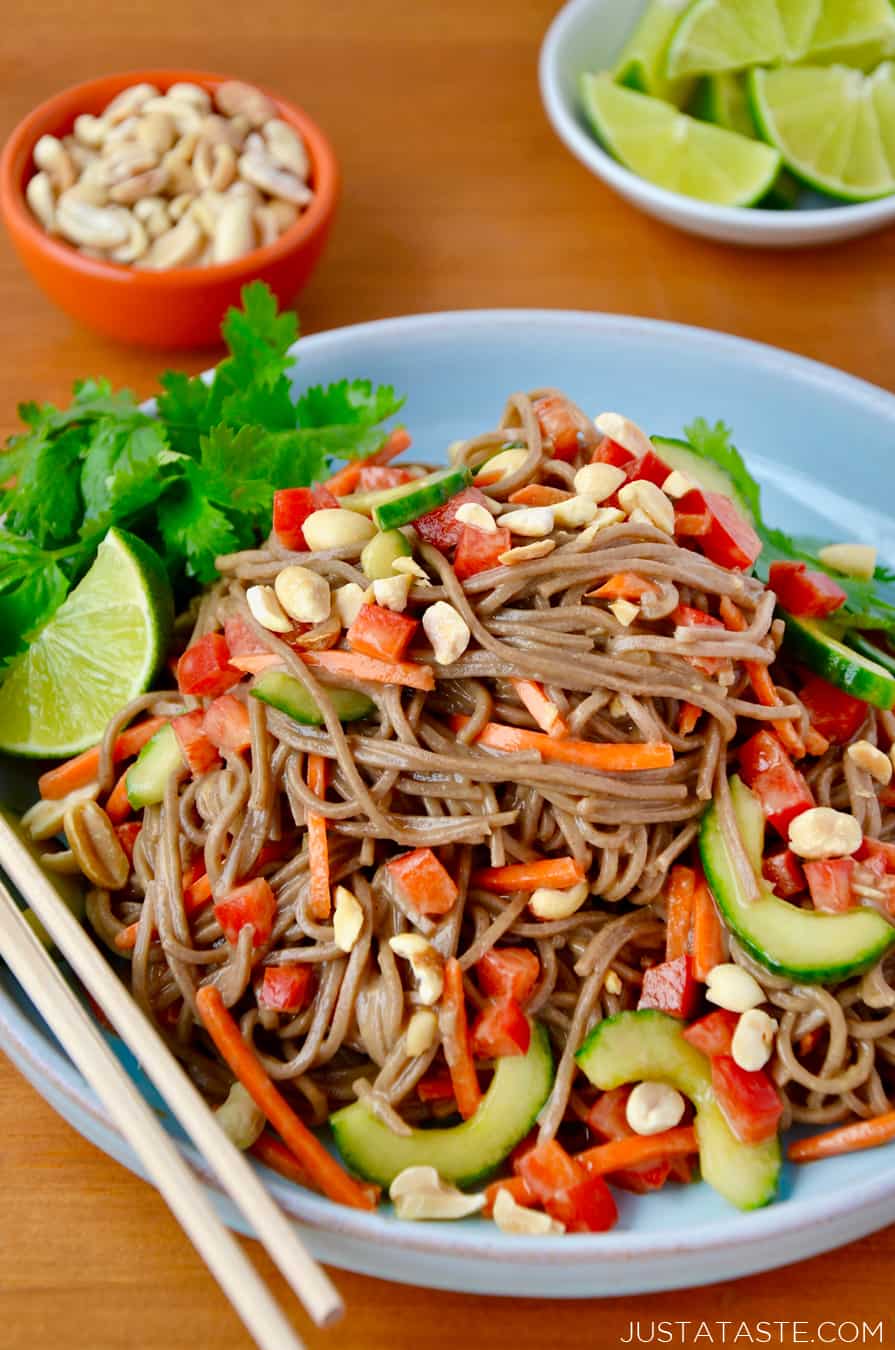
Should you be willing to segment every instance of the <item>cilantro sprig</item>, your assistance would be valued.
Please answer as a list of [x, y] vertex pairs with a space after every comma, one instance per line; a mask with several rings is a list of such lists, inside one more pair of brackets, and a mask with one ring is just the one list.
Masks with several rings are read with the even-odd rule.
[[387, 435], [381, 424], [404, 404], [392, 387], [345, 379], [294, 395], [291, 377], [299, 321], [293, 312], [280, 313], [272, 293], [260, 282], [244, 288], [241, 309], [230, 309], [221, 328], [228, 352], [209, 381], [174, 371], [163, 374], [154, 416], [141, 410], [129, 390], [116, 391], [102, 378], [78, 382], [68, 408], [26, 403], [18, 409], [25, 430], [11, 438], [0, 462], [0, 670], [36, 636], [92, 562], [106, 531], [114, 524], [138, 535], [159, 552], [176, 592], [214, 580], [216, 556], [260, 542], [269, 532], [273, 494], [277, 489], [306, 485], [326, 475], [333, 461], [366, 457], [380, 449]]
[[834, 616], [835, 625], [840, 632], [856, 629], [873, 629], [895, 636], [895, 573], [881, 565], [876, 568], [873, 578], [867, 580], [847, 577], [826, 566], [819, 557], [819, 550], [831, 541], [808, 536], [792, 536], [766, 522], [762, 512], [760, 487], [749, 471], [739, 451], [733, 443], [731, 427], [720, 421], [711, 426], [705, 418], [697, 418], [683, 432], [696, 455], [713, 461], [729, 475], [733, 484], [752, 512], [754, 526], [762, 541], [763, 547], [755, 569], [761, 580], [767, 581], [771, 564], [776, 561], [803, 561], [812, 568], [831, 575], [845, 592], [847, 599], [843, 609]]

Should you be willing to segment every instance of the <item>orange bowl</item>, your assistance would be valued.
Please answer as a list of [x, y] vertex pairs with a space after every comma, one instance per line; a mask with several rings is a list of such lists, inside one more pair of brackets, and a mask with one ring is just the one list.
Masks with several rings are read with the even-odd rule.
[[283, 119], [301, 134], [309, 155], [314, 198], [298, 220], [274, 242], [229, 263], [152, 272], [88, 258], [69, 245], [46, 233], [28, 207], [23, 191], [34, 170], [32, 151], [41, 134], [68, 135], [79, 113], [99, 114], [121, 90], [136, 82], [151, 82], [163, 91], [178, 81], [194, 82], [211, 91], [233, 77], [187, 69], [149, 69], [106, 76], [70, 87], [37, 107], [13, 130], [0, 155], [0, 208], [13, 244], [26, 268], [46, 294], [67, 313], [91, 328], [122, 341], [156, 347], [189, 347], [216, 344], [224, 312], [239, 301], [240, 290], [251, 279], [266, 281], [283, 305], [292, 301], [308, 280], [324, 248], [339, 196], [339, 169], [332, 146], [317, 124], [302, 110], [265, 89]]

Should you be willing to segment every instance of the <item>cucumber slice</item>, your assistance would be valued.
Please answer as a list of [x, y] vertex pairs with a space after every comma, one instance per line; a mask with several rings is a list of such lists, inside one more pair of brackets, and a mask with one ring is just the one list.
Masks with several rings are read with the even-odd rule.
[[793, 658], [846, 692], [882, 710], [888, 710], [895, 706], [895, 676], [880, 662], [847, 645], [836, 636], [832, 627], [819, 620], [795, 617], [781, 610], [786, 623], [784, 643], [786, 649]]
[[862, 656], [883, 667], [895, 677], [895, 657], [883, 651], [865, 636], [853, 629], [844, 636], [844, 642]]
[[361, 567], [366, 577], [371, 580], [385, 579], [394, 575], [393, 564], [397, 558], [410, 556], [412, 552], [411, 545], [403, 534], [397, 529], [377, 533], [363, 548], [360, 559]]
[[470, 474], [467, 468], [453, 467], [437, 471], [399, 487], [388, 500], [375, 504], [372, 509], [373, 520], [380, 530], [391, 530], [410, 523], [422, 515], [442, 505], [462, 490], [469, 482]]
[[157, 731], [141, 750], [136, 760], [127, 773], [126, 782], [127, 795], [131, 806], [137, 809], [163, 801], [167, 781], [171, 775], [184, 769], [184, 759], [172, 725], [168, 723]]
[[[324, 718], [316, 702], [298, 679], [284, 672], [274, 670], [265, 672], [258, 676], [249, 692], [251, 696], [273, 707], [305, 725], [323, 725]], [[354, 721], [368, 716], [376, 706], [368, 696], [358, 691], [339, 688], [328, 688], [328, 693], [340, 721]]]
[[492, 1082], [473, 1117], [453, 1127], [413, 1129], [410, 1135], [397, 1135], [372, 1115], [362, 1100], [335, 1113], [330, 1120], [336, 1144], [345, 1163], [357, 1174], [386, 1188], [407, 1166], [428, 1165], [434, 1167], [443, 1179], [461, 1186], [475, 1186], [491, 1174], [531, 1128], [553, 1085], [553, 1060], [547, 1031], [539, 1022], [532, 1022], [532, 1037], [527, 1055], [498, 1058]]
[[660, 458], [673, 469], [677, 469], [698, 486], [708, 491], [721, 493], [729, 498], [748, 522], [754, 525], [754, 516], [747, 503], [736, 487], [730, 475], [714, 461], [700, 455], [687, 443], [678, 439], [652, 436], [651, 440]]
[[603, 1091], [628, 1083], [647, 1080], [668, 1083], [691, 1099], [696, 1111], [695, 1125], [702, 1176], [722, 1196], [741, 1210], [756, 1209], [769, 1203], [775, 1196], [781, 1164], [780, 1144], [777, 1137], [759, 1144], [745, 1144], [736, 1139], [724, 1118], [713, 1094], [709, 1059], [683, 1038], [684, 1025], [677, 1019], [653, 1009], [622, 1012], [597, 1024], [575, 1057], [588, 1079]]
[[[763, 881], [758, 901], [746, 902], [722, 833], [716, 806], [712, 804], [703, 817], [700, 835], [700, 849], [703, 866], [713, 894], [724, 919], [744, 948], [769, 971], [800, 982], [835, 984], [874, 965], [895, 941], [895, 930], [878, 912], [868, 908], [859, 908], [843, 914], [831, 914], [798, 907], [778, 898]], [[746, 850], [758, 874], [763, 850], [764, 817], [758, 800], [736, 775], [730, 781], [734, 812]]]

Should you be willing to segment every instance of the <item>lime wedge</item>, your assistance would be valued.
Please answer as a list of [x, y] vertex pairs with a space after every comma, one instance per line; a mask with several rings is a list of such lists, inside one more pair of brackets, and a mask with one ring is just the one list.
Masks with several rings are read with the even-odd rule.
[[750, 71], [749, 90], [754, 116], [764, 138], [779, 150], [787, 167], [800, 179], [828, 195], [847, 202], [866, 201], [895, 193], [895, 66], [887, 62], [870, 75], [843, 66], [823, 67], [802, 66], [785, 69]]
[[[738, 72], [724, 72], [702, 78], [699, 84], [691, 110], [694, 115], [723, 128], [754, 139], [759, 136], [751, 108], [745, 75]], [[764, 209], [789, 210], [796, 205], [800, 189], [798, 181], [786, 170], [782, 169], [773, 185], [759, 205]]]
[[110, 717], [127, 702], [148, 688], [163, 657], [172, 631], [173, 603], [167, 577], [159, 557], [141, 540], [112, 528], [101, 545], [91, 568], [26, 651], [14, 661], [0, 690], [0, 749], [14, 754], [45, 757], [66, 757], [97, 743]]
[[889, 54], [895, 41], [895, 12], [889, 0], [695, 0], [683, 15], [668, 43], [665, 77], [674, 81], [687, 76], [802, 60], [820, 63], [841, 62], [862, 67]]
[[[787, 36], [776, 0], [696, 0], [684, 14], [670, 40], [666, 64], [666, 76], [670, 79], [727, 70], [734, 70], [778, 60], [785, 53]], [[787, 10], [799, 7], [800, 0], [790, 0]], [[804, 8], [817, 4], [817, 0], [801, 0]], [[796, 15], [790, 14], [791, 24], [796, 27]]]
[[777, 177], [781, 162], [779, 155], [764, 144], [691, 118], [664, 102], [615, 85], [609, 73], [582, 77], [582, 93], [585, 110], [599, 139], [614, 156], [628, 168], [661, 187], [722, 206], [750, 206], [764, 196]]
[[617, 82], [644, 94], [663, 99], [681, 108], [687, 103], [692, 92], [692, 80], [669, 81], [664, 73], [669, 40], [684, 10], [692, 0], [651, 0], [640, 21], [628, 39], [617, 61], [614, 73]]

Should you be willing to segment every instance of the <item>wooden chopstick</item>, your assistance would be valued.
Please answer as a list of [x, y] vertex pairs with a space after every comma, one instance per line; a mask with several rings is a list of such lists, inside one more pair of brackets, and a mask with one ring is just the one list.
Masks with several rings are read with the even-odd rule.
[[238, 1243], [220, 1221], [196, 1177], [104, 1039], [21, 914], [6, 886], [0, 881], [0, 954], [84, 1077], [93, 1088], [260, 1347], [264, 1350], [301, 1350], [302, 1344]]
[[[210, 1166], [315, 1322], [320, 1326], [330, 1325], [344, 1313], [344, 1305], [332, 1282], [303, 1246], [295, 1227], [279, 1208], [248, 1161], [220, 1129], [208, 1105], [99, 950], [60, 897], [46, 875], [0, 811], [0, 861], [79, 978], [103, 1010]], [[128, 1113], [116, 1112], [106, 1103], [124, 1133]], [[295, 1345], [295, 1338], [262, 1344]], [[124, 1076], [136, 1099], [143, 1102], [130, 1080]], [[175, 1211], [186, 1228], [181, 1206]], [[235, 1303], [235, 1290], [225, 1289]], [[163, 1191], [173, 1208], [171, 1194]], [[195, 1194], [203, 1194], [194, 1181]], [[266, 1300], [273, 1302], [265, 1287]]]

